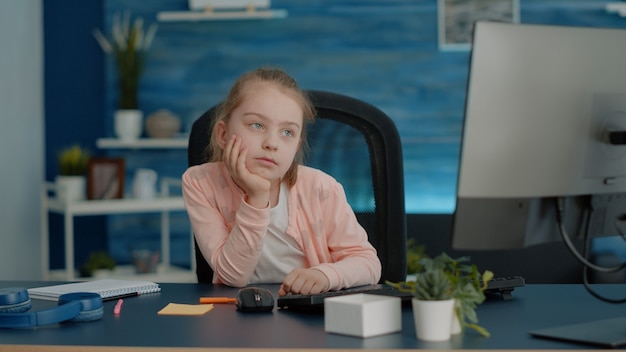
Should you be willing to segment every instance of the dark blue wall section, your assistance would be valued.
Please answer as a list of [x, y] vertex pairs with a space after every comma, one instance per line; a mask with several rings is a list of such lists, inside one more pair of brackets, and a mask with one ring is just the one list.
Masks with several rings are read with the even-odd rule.
[[95, 153], [95, 140], [103, 135], [105, 124], [103, 118], [104, 101], [102, 99], [104, 92], [104, 59], [90, 32], [103, 24], [102, 0], [92, 0], [87, 2], [79, 0], [44, 0], [44, 47], [45, 71], [44, 80], [45, 94], [46, 144], [46, 178], [51, 181], [58, 173], [56, 157], [59, 150], [73, 144], [79, 144], [88, 148]]
[[[286, 19], [262, 20], [183, 22], [160, 22], [140, 89], [140, 105], [146, 115], [164, 107], [181, 116], [185, 134], [196, 117], [222, 99], [235, 78], [244, 72], [262, 65], [279, 66], [290, 72], [305, 89], [325, 89], [353, 96], [374, 104], [393, 118], [400, 131], [404, 151], [407, 213], [451, 213], [454, 208], [457, 169], [469, 56], [469, 52], [441, 52], [437, 45], [437, 0], [274, 0], [271, 7], [288, 10]], [[69, 61], [74, 69], [58, 76], [58, 85], [46, 84], [47, 101], [53, 93], [58, 94], [59, 111], [51, 116], [47, 104], [47, 148], [49, 153], [60, 144], [60, 136], [92, 143], [98, 137], [113, 136], [112, 115], [116, 105], [116, 89], [113, 62], [102, 54], [91, 37], [91, 27], [97, 20], [89, 24], [75, 23], [73, 29], [85, 39], [80, 46], [72, 45], [73, 55], [63, 56], [55, 67], [61, 67]], [[603, 10], [606, 2], [594, 0], [521, 0], [521, 22], [582, 26], [626, 27], [626, 20]], [[112, 253], [126, 261], [131, 246], [155, 246], [158, 242], [158, 220], [152, 217], [116, 216], [109, 220], [109, 245]], [[179, 11], [188, 9], [186, 0], [154, 0], [148, 1], [102, 0], [102, 25], [107, 31], [116, 12], [128, 11], [153, 23], [159, 11]], [[186, 151], [115, 151], [127, 158], [129, 179], [134, 168], [144, 166], [158, 170], [160, 176], [179, 177], [186, 167]], [[188, 227], [184, 213], [174, 219], [174, 231], [179, 241], [172, 260], [188, 261]], [[89, 107], [66, 94], [76, 84], [83, 87]], [[59, 122], [61, 118], [76, 126], [77, 136], [66, 135]], [[78, 8], [98, 9], [93, 3], [74, 0], [71, 13]], [[51, 59], [48, 52], [65, 43], [60, 37], [51, 47], [46, 47], [46, 60]], [[78, 13], [64, 16], [68, 21], [80, 22]], [[46, 8], [46, 18], [61, 10]], [[105, 71], [103, 82], [95, 72]], [[90, 66], [88, 72], [76, 72]], [[63, 2], [46, 0], [46, 4]], [[48, 169], [48, 178], [55, 174]]]
[[[58, 173], [57, 154], [61, 149], [77, 143], [88, 148], [94, 153], [98, 152], [95, 146], [95, 140], [104, 134], [103, 108], [104, 80], [104, 59], [91, 34], [92, 29], [103, 25], [102, 0], [44, 0], [43, 4], [44, 18], [44, 55], [45, 139], [46, 179], [52, 181]], [[76, 254], [76, 263], [82, 263], [91, 251], [107, 248], [106, 218], [98, 217], [81, 217], [75, 221], [76, 245], [80, 249]], [[50, 229], [51, 267], [55, 268], [63, 265], [63, 219], [60, 215], [50, 214]]]

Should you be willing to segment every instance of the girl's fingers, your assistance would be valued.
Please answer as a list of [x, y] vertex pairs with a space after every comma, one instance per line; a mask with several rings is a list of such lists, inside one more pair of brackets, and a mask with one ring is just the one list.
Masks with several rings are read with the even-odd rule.
[[224, 148], [223, 152], [224, 160], [228, 166], [229, 163], [231, 159], [231, 153], [233, 148], [234, 138], [236, 136], [232, 135], [227, 142]]
[[239, 160], [238, 160], [240, 153], [240, 148], [241, 142], [239, 137], [232, 135], [230, 140], [227, 145], [225, 149], [225, 161], [230, 172], [232, 173], [237, 172], [237, 167]]
[[241, 177], [247, 174], [247, 169], [245, 163], [247, 152], [247, 148], [244, 146], [242, 146], [241, 138], [237, 136], [234, 141], [233, 148], [231, 155], [232, 156], [231, 163], [232, 171], [234, 171], [237, 176]]
[[238, 147], [237, 142], [237, 137], [233, 136], [232, 144], [231, 149], [229, 155], [229, 167], [232, 171], [236, 171], [236, 167], [238, 151], [237, 148]]
[[236, 161], [237, 172], [241, 175], [245, 174], [247, 170], [245, 163], [247, 152], [247, 148], [243, 147], [245, 148], [241, 149]]

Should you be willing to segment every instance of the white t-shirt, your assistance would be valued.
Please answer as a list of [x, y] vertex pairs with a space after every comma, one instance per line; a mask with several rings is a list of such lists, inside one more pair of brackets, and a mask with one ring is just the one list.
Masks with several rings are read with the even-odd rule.
[[249, 283], [281, 283], [287, 274], [296, 268], [304, 268], [304, 254], [300, 248], [296, 244], [295, 240], [286, 233], [288, 222], [288, 192], [286, 184], [281, 184], [278, 204], [270, 210], [270, 220], [263, 246], [261, 255]]

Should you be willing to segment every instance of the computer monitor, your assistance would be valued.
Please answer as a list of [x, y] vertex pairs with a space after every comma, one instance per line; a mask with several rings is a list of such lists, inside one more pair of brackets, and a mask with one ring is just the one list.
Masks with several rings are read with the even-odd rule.
[[626, 30], [598, 28], [503, 23], [499, 22], [476, 22], [474, 29], [460, 158], [456, 206], [453, 223], [452, 248], [475, 250], [520, 248], [561, 239], [556, 203], [563, 206], [562, 216], [564, 227], [570, 236], [606, 236], [619, 234], [619, 226], [626, 213], [626, 148], [624, 134], [626, 130]]
[[487, 22], [477, 22], [474, 28], [457, 189], [457, 200], [453, 224], [452, 247], [456, 249], [508, 249], [561, 240], [557, 218], [556, 200], [560, 198], [564, 207], [563, 218], [568, 234], [581, 237], [586, 231], [593, 236], [618, 235], [620, 219], [626, 215], [626, 149], [621, 132], [626, 130], [626, 30]]
[[[587, 260], [589, 239], [595, 236], [624, 234], [619, 225], [626, 220], [626, 50], [626, 30], [487, 22], [477, 22], [474, 28], [457, 189], [457, 202], [453, 221], [452, 248], [457, 249], [492, 249], [521, 248], [562, 239], [577, 259], [587, 267], [599, 271], [611, 272], [625, 266], [601, 267]], [[614, 347], [625, 343], [623, 326], [609, 319], [585, 324], [531, 331], [532, 336]], [[581, 236], [585, 239], [582, 253], [574, 246], [569, 236]], [[584, 276], [585, 287], [596, 297], [614, 303], [622, 303], [623, 299], [608, 299], [593, 292]]]

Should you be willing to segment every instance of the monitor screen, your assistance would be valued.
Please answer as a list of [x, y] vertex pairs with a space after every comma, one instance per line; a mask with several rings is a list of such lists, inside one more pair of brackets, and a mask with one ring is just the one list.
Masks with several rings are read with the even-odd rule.
[[503, 23], [497, 22], [477, 22], [474, 27], [457, 188], [457, 200], [453, 223], [452, 247], [456, 249], [495, 249], [520, 248], [561, 239], [558, 217], [570, 236], [602, 236], [618, 234], [619, 224], [626, 213], [626, 146], [623, 132], [626, 128], [626, 30], [615, 29]]

